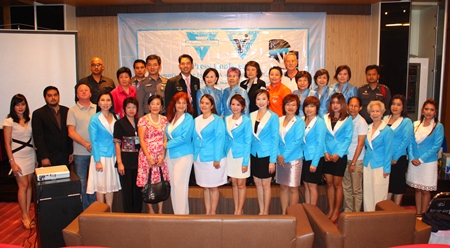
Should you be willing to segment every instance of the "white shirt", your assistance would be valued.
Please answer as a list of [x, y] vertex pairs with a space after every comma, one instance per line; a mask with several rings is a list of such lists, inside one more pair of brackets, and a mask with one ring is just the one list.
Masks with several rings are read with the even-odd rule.
[[[358, 136], [363, 135], [367, 135], [368, 131], [368, 125], [365, 120], [365, 119], [361, 117], [362, 116], [358, 114], [355, 119], [352, 120], [354, 128], [353, 130], [352, 141], [349, 147], [347, 156], [349, 161], [353, 159], [357, 145], [358, 145]], [[363, 160], [365, 152], [364, 146], [357, 160]]]
[[288, 77], [283, 75], [282, 80], [282, 84], [283, 84], [288, 87], [291, 91], [291, 92], [295, 92], [293, 91], [298, 90], [297, 84], [295, 78], [295, 77], [291, 79]]

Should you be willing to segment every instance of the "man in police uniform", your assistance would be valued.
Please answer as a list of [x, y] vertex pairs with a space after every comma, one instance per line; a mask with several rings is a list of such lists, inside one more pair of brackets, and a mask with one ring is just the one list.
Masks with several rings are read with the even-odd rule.
[[131, 84], [133, 87], [137, 87], [139, 84], [139, 82], [145, 79], [146, 69], [146, 63], [145, 61], [141, 59], [138, 59], [134, 61], [133, 65], [135, 76], [134, 75], [131, 79]]
[[186, 92], [190, 99], [190, 103], [194, 110], [193, 116], [195, 117], [200, 113], [197, 113], [197, 107], [196, 94], [200, 87], [200, 79], [190, 74], [194, 66], [193, 62], [193, 58], [187, 54], [182, 54], [178, 59], [179, 64], [180, 74], [168, 80], [166, 85], [165, 94], [165, 108], [167, 108], [168, 104], [176, 93], [181, 92]]
[[391, 97], [391, 92], [387, 86], [379, 83], [380, 73], [380, 67], [377, 65], [368, 65], [365, 70], [366, 74], [366, 79], [368, 83], [362, 86], [358, 90], [358, 96], [361, 100], [362, 108], [360, 112], [360, 115], [365, 118], [368, 124], [373, 122], [368, 112], [367, 111], [367, 107], [370, 101], [377, 100], [381, 101], [385, 104], [386, 112], [383, 114], [387, 115], [390, 114], [390, 109], [389, 104]]
[[[161, 69], [161, 58], [157, 55], [153, 54], [146, 57], [146, 69], [148, 73], [148, 77], [141, 81], [137, 85], [136, 90], [137, 88], [137, 97], [139, 104], [138, 116], [141, 117], [149, 112], [148, 101], [149, 97], [156, 94], [164, 97], [164, 92], [167, 81], [167, 78], [163, 77], [159, 73]], [[165, 100], [164, 104], [166, 105], [168, 104]]]

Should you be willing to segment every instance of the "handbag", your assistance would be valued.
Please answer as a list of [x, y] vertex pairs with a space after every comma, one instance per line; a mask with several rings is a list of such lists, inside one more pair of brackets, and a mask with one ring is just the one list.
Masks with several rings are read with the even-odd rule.
[[153, 184], [151, 184], [151, 176], [153, 168], [153, 167], [149, 169], [148, 181], [147, 182], [144, 187], [141, 191], [143, 197], [143, 201], [147, 203], [154, 204], [168, 199], [170, 195], [171, 187], [169, 182], [165, 180], [164, 179], [162, 172], [162, 170], [160, 166], [158, 166], [160, 174], [160, 178], [161, 178], [160, 182]]

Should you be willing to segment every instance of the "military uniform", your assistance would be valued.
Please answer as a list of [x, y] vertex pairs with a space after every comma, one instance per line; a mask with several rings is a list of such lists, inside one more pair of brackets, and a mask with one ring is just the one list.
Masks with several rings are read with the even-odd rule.
[[386, 112], [383, 114], [386, 115], [390, 114], [390, 109], [389, 104], [391, 97], [391, 93], [389, 89], [386, 85], [380, 84], [378, 84], [376, 88], [373, 90], [372, 89], [369, 85], [370, 84], [365, 84], [358, 89], [358, 96], [361, 100], [361, 104], [362, 108], [360, 112], [360, 114], [366, 121], [369, 124], [373, 122], [368, 112], [367, 111], [367, 107], [370, 102], [374, 100], [378, 100], [384, 103], [385, 104]]
[[[150, 77], [150, 76], [145, 78], [145, 79], [140, 81], [136, 88], [137, 92], [137, 97], [139, 104], [138, 116], [141, 117], [146, 114], [149, 113], [148, 100], [152, 95], [159, 95], [163, 97], [164, 99], [164, 91], [166, 86], [167, 80], [167, 78], [160, 76], [156, 80]], [[165, 102], [164, 102], [164, 104], [169, 104]]]
[[130, 81], [131, 82], [131, 86], [135, 87], [136, 88], [137, 88], [140, 82], [146, 79], [146, 77], [140, 79], [135, 76], [133, 76]]

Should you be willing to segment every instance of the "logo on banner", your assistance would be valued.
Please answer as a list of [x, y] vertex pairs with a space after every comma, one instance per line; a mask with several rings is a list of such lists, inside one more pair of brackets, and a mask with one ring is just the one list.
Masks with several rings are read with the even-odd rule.
[[250, 49], [253, 44], [259, 33], [258, 31], [226, 31], [227, 35], [238, 53], [241, 59], [244, 59], [247, 53]]
[[202, 61], [204, 58], [211, 46], [217, 46], [219, 45], [219, 41], [214, 38], [217, 36], [217, 32], [186, 32], [186, 34], [189, 40], [185, 42], [186, 46], [193, 46]]

